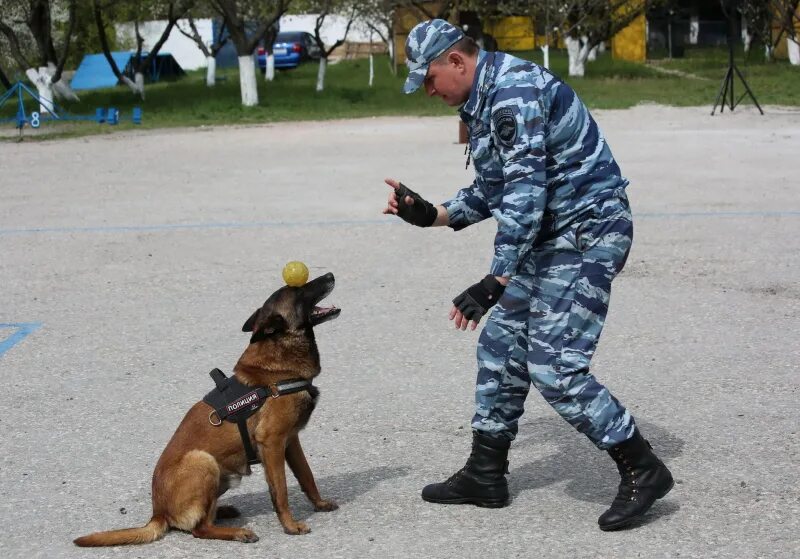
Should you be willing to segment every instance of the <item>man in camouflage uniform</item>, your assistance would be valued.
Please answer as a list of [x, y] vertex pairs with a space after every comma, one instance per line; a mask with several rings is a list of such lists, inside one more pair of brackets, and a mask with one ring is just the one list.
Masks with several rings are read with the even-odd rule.
[[606, 317], [612, 280], [624, 266], [630, 249], [633, 230], [624, 179], [596, 123], [572, 89], [546, 69], [504, 53], [479, 50], [460, 30], [441, 19], [418, 24], [409, 34], [405, 48], [410, 72], [403, 91], [410, 93], [423, 86], [429, 95], [438, 96], [450, 106], [460, 106], [460, 114], [470, 131], [469, 147], [477, 175], [474, 182], [437, 207], [394, 179], [385, 180], [392, 188], [385, 211], [418, 226], [447, 225], [456, 231], [492, 216], [498, 224], [490, 273], [455, 298], [450, 317], [459, 329], [474, 328], [484, 314], [494, 307], [481, 334], [477, 352], [478, 366], [472, 452], [465, 466], [445, 482], [426, 486], [421, 495], [427, 501], [441, 503], [469, 503], [486, 507], [504, 507], [509, 500], [506, 478], [507, 457], [531, 382], [558, 414], [614, 458], [622, 478], [616, 499], [598, 521], [602, 530], [613, 530], [630, 524], [673, 487], [672, 476], [640, 434], [631, 415], [588, 369]]

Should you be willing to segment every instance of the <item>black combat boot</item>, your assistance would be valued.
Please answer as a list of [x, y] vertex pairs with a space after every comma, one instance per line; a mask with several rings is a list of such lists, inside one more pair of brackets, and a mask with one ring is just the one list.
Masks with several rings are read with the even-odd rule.
[[674, 482], [670, 471], [653, 453], [649, 444], [636, 429], [633, 436], [626, 441], [611, 448], [607, 451], [617, 464], [621, 477], [618, 493], [608, 510], [599, 517], [598, 522], [600, 529], [606, 531], [615, 530], [623, 527], [644, 515], [656, 500], [662, 498], [672, 489]]
[[506, 474], [508, 465], [507, 456], [511, 441], [504, 437], [493, 438], [474, 431], [472, 451], [464, 467], [450, 477], [446, 482], [427, 485], [422, 491], [423, 501], [446, 504], [472, 504], [480, 507], [497, 508], [506, 506], [509, 502]]

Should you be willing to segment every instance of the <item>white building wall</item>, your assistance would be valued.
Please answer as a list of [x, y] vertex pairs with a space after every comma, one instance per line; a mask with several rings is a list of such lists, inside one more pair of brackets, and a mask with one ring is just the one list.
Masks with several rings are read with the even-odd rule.
[[[174, 28], [168, 39], [162, 47], [160, 52], [171, 54], [185, 71], [206, 67], [207, 60], [195, 43]], [[331, 15], [326, 18], [320, 32], [323, 42], [329, 46], [341, 39], [347, 26], [347, 18], [343, 16]], [[285, 15], [280, 20], [280, 31], [305, 31], [313, 34], [317, 15]], [[140, 32], [144, 40], [143, 50], [149, 50], [157, 42], [167, 25], [165, 20], [140, 23]], [[125, 23], [115, 25], [118, 40], [120, 44], [120, 50], [135, 49], [134, 27], [132, 23]], [[212, 19], [196, 19], [195, 24], [206, 45], [212, 45], [213, 39]], [[354, 22], [347, 36], [347, 41], [358, 42], [369, 42], [369, 31]], [[177, 25], [189, 32], [188, 20], [179, 20]], [[374, 41], [379, 41], [379, 37], [374, 37]]]
[[[326, 18], [320, 31], [321, 38], [327, 46], [331, 46], [344, 35], [345, 30], [347, 26], [348, 18], [343, 16], [333, 15], [326, 16]], [[285, 15], [280, 20], [280, 31], [306, 31], [313, 35], [316, 22], [316, 15]], [[351, 27], [346, 40], [353, 42], [369, 42], [369, 33], [360, 28], [355, 22]], [[375, 36], [375, 40], [381, 40]]]
[[[199, 68], [205, 68], [207, 64], [206, 58], [195, 42], [185, 36], [174, 27], [168, 39], [159, 52], [171, 54], [184, 70], [193, 70]], [[144, 40], [143, 50], [150, 50], [159, 39], [167, 25], [167, 20], [146, 22], [140, 25], [140, 32]], [[135, 35], [133, 23], [116, 24], [117, 38], [123, 48], [119, 50], [135, 49]], [[195, 24], [206, 45], [213, 43], [212, 19], [196, 19]], [[177, 24], [187, 32], [191, 31], [187, 20], [179, 20]]]

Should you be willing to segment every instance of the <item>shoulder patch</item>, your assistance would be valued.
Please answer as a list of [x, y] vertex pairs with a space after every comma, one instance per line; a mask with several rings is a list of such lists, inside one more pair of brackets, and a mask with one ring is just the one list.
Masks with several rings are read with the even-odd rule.
[[515, 144], [517, 136], [517, 124], [513, 110], [509, 107], [503, 107], [493, 113], [492, 118], [496, 136], [500, 144], [509, 148]]

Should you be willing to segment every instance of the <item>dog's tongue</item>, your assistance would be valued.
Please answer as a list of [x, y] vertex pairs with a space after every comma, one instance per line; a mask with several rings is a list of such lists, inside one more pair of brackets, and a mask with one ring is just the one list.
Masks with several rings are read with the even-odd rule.
[[338, 308], [332, 305], [328, 307], [316, 306], [314, 307], [313, 312], [315, 314], [325, 314], [329, 312], [333, 311], [337, 309]]

